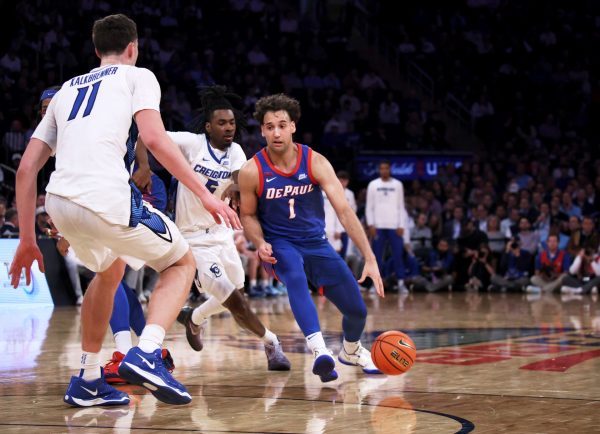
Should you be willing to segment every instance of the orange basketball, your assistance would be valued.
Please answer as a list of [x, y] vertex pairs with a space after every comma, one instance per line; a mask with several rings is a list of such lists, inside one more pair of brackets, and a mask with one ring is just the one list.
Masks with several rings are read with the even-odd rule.
[[389, 375], [399, 375], [409, 370], [413, 365], [416, 359], [416, 346], [410, 337], [404, 333], [399, 331], [387, 331], [378, 336], [374, 342], [371, 349], [371, 357], [376, 367], [383, 373]]

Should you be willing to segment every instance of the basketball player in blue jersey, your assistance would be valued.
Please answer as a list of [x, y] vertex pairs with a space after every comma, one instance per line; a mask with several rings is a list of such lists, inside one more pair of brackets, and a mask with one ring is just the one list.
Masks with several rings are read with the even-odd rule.
[[290, 304], [295, 317], [306, 338], [308, 346], [314, 355], [313, 371], [324, 383], [338, 378], [332, 353], [326, 346], [321, 331], [316, 309], [308, 288], [308, 280], [317, 287], [323, 287], [324, 294], [343, 314], [342, 326], [344, 335], [343, 347], [338, 356], [339, 362], [361, 367], [365, 373], [380, 374], [371, 359], [370, 352], [360, 344], [360, 338], [365, 325], [367, 312], [356, 281], [348, 267], [327, 241], [324, 230], [324, 205], [322, 191], [327, 195], [342, 224], [365, 258], [365, 265], [359, 283], [370, 277], [373, 281], [378, 295], [384, 296], [383, 285], [376, 260], [361, 224], [345, 198], [343, 188], [328, 160], [308, 147], [293, 142], [292, 135], [296, 130], [296, 123], [300, 117], [300, 104], [282, 93], [261, 98], [257, 101], [254, 116], [261, 125], [261, 131], [268, 145], [243, 166], [238, 176], [241, 195], [240, 214], [247, 238], [257, 246], [259, 257], [278, 279], [287, 286]]

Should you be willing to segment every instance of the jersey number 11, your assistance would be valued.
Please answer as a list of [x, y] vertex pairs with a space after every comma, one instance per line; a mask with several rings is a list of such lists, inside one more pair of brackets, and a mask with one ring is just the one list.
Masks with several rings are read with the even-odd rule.
[[[75, 101], [69, 116], [68, 121], [73, 120], [78, 114], [90, 86], [86, 86], [77, 89], [78, 91]], [[101, 80], [92, 85], [92, 91], [90, 95], [85, 109], [82, 117], [88, 116], [91, 112], [93, 108], [101, 82]]]

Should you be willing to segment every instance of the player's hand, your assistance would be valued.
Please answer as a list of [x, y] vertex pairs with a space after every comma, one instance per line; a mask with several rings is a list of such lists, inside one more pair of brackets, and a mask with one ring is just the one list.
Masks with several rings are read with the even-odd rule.
[[35, 242], [27, 242], [21, 241], [18, 246], [12, 261], [9, 272], [11, 279], [11, 284], [14, 288], [18, 287], [21, 275], [22, 269], [25, 268], [26, 278], [26, 284], [29, 285], [31, 281], [31, 267], [33, 262], [37, 260], [40, 271], [45, 272], [43, 257], [39, 248]]
[[57, 249], [59, 252], [63, 257], [67, 255], [69, 247], [70, 247], [70, 243], [63, 237], [58, 240], [56, 245]]
[[240, 197], [239, 186], [236, 184], [231, 184], [223, 193], [221, 199], [224, 200], [229, 199], [230, 206], [235, 210], [239, 210]]
[[375, 259], [367, 260], [363, 269], [362, 277], [358, 281], [359, 283], [363, 283], [367, 277], [371, 278], [375, 287], [377, 294], [381, 297], [385, 297], [384, 292], [384, 288], [378, 265]]
[[276, 264], [277, 262], [276, 258], [272, 257], [273, 253], [271, 244], [264, 242], [259, 247], [257, 251], [260, 260], [271, 264]]
[[216, 223], [220, 224], [224, 222], [226, 226], [237, 230], [243, 229], [239, 218], [236, 212], [232, 209], [224, 202], [218, 199], [212, 194], [208, 192], [199, 198], [207, 211], [211, 213]]
[[135, 185], [139, 188], [142, 193], [151, 193], [152, 185], [152, 179], [151, 181], [152, 171], [148, 168], [139, 168], [132, 174], [132, 180]]
[[377, 233], [377, 229], [373, 226], [369, 226], [368, 229], [368, 235], [371, 240], [375, 239]]

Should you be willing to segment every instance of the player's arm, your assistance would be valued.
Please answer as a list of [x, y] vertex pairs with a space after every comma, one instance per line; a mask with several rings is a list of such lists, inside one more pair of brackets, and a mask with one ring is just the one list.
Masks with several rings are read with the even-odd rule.
[[239, 171], [238, 182], [240, 190], [240, 215], [246, 237], [251, 242], [256, 246], [260, 260], [273, 264], [277, 262], [272, 255], [272, 248], [270, 244], [266, 242], [257, 214], [258, 204], [258, 188], [259, 176], [258, 169], [254, 160], [248, 160]]
[[138, 168], [132, 175], [132, 180], [137, 187], [143, 192], [150, 193], [152, 188], [152, 182], [151, 178], [152, 174], [149, 163], [147, 148], [141, 140], [138, 140], [136, 147], [136, 160]]
[[206, 188], [195, 174], [179, 149], [166, 132], [159, 112], [151, 109], [142, 109], [134, 115], [140, 132], [139, 137], [150, 151], [167, 170], [195, 194], [199, 198], [206, 209], [210, 212], [217, 223], [224, 220], [227, 225], [241, 230], [241, 223], [236, 213], [222, 201], [218, 199]]
[[51, 148], [40, 139], [32, 138], [27, 146], [16, 174], [16, 194], [20, 235], [20, 242], [10, 267], [11, 283], [14, 288], [18, 286], [22, 269], [26, 268], [26, 283], [30, 284], [31, 276], [30, 270], [33, 261], [37, 260], [40, 270], [44, 272], [43, 258], [36, 241], [35, 226], [35, 205], [37, 193], [37, 175], [52, 154]]
[[343, 187], [336, 176], [333, 168], [327, 159], [321, 155], [313, 151], [312, 156], [312, 175], [326, 194], [346, 232], [359, 249], [365, 260], [365, 264], [362, 275], [359, 281], [362, 283], [368, 275], [372, 279], [378, 294], [383, 297], [384, 293], [383, 285], [376, 259], [370, 247], [368, 239], [358, 218], [345, 197]]

